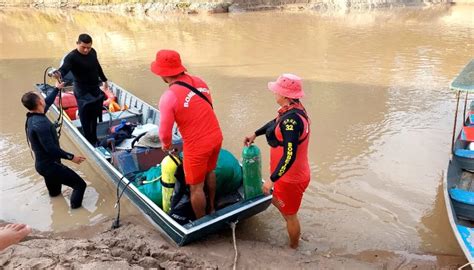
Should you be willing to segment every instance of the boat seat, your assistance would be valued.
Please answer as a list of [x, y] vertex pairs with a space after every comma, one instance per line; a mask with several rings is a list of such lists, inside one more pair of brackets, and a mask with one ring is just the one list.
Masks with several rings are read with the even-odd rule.
[[[108, 113], [104, 113], [102, 116], [102, 122], [108, 122], [111, 116], [113, 121], [124, 119], [133, 118], [139, 116], [141, 116], [141, 114], [136, 112], [132, 112], [131, 110], [127, 110], [125, 111], [120, 111]], [[72, 121], [72, 122], [78, 129], [82, 128], [82, 123], [81, 125], [80, 119], [77, 119]]]
[[472, 205], [474, 206], [474, 192], [469, 191], [461, 189], [455, 188], [449, 190], [450, 197], [454, 200], [462, 203]]
[[467, 141], [474, 142], [474, 126], [464, 126], [461, 133], [461, 139]]
[[474, 159], [474, 152], [473, 150], [465, 149], [456, 149], [454, 154], [459, 157], [467, 158], [471, 158]]
[[465, 245], [472, 257], [474, 257], [474, 228], [468, 227], [458, 224], [457, 225], [456, 225], [459, 232], [462, 238]]
[[474, 124], [474, 111], [469, 111], [468, 113], [468, 117], [466, 121], [466, 125], [471, 126], [473, 126]]

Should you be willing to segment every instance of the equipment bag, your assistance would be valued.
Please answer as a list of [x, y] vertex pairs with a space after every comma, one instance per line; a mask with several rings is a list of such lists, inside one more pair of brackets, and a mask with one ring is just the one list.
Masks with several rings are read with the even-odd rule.
[[225, 149], [221, 149], [219, 153], [218, 159], [215, 171], [216, 177], [216, 199], [232, 193], [236, 191], [242, 184], [242, 168], [239, 163], [236, 157], [231, 153]]
[[137, 187], [140, 191], [162, 209], [162, 187], [161, 180], [162, 176], [161, 165], [159, 165], [149, 169], [147, 172], [143, 172], [142, 179], [144, 178], [144, 180], [140, 180], [136, 181], [137, 183]]
[[171, 208], [169, 214], [172, 218], [180, 224], [185, 224], [191, 221], [195, 220], [195, 215], [191, 204], [189, 187], [186, 185], [184, 171], [181, 159], [178, 158], [172, 155], [167, 156], [176, 164], [176, 169], [174, 173], [174, 177], [176, 181], [174, 185], [173, 193], [171, 199]]

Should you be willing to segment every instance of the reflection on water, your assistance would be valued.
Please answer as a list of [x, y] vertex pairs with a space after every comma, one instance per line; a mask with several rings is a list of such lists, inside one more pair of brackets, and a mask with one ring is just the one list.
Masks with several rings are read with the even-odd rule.
[[[313, 127], [309, 156], [312, 170], [312, 182], [305, 195], [300, 215], [308, 249], [351, 251], [370, 249], [402, 250], [448, 254], [459, 254], [451, 233], [441, 206], [439, 181], [448, 159], [454, 96], [445, 87], [473, 54], [474, 7], [456, 6], [450, 9], [418, 10], [322, 15], [310, 13], [277, 13], [222, 14], [209, 16], [167, 16], [142, 19], [100, 14], [58, 11], [46, 12], [19, 10], [0, 10], [0, 85], [1, 89], [0, 110], [1, 209], [0, 219], [28, 222], [36, 228], [62, 230], [78, 224], [96, 223], [114, 214], [115, 188], [89, 164], [76, 167], [89, 184], [84, 210], [70, 211], [65, 197], [49, 198], [41, 178], [35, 172], [24, 138], [24, 111], [19, 104], [20, 95], [41, 79], [44, 68], [57, 64], [64, 54], [73, 48], [77, 35], [82, 32], [90, 32], [106, 75], [112, 80], [130, 90], [149, 103], [155, 104], [165, 87], [161, 80], [149, 72], [149, 66], [159, 48], [173, 48], [178, 50], [190, 72], [204, 78], [211, 88], [224, 135], [224, 147], [239, 156], [243, 136], [259, 127], [274, 116], [277, 108], [272, 96], [266, 89], [266, 83], [285, 71], [303, 76], [306, 95], [303, 101], [309, 111]], [[285, 231], [278, 212], [273, 208], [244, 223], [239, 230], [239, 237], [282, 245], [286, 242]], [[264, 165], [269, 163], [268, 150], [263, 139], [258, 138], [257, 143], [263, 150]], [[78, 150], [63, 136], [62, 145], [73, 152]], [[127, 205], [128, 213], [138, 213], [133, 206]], [[16, 208], [8, 208], [10, 201], [15, 201]], [[267, 164], [263, 175], [268, 176]]]

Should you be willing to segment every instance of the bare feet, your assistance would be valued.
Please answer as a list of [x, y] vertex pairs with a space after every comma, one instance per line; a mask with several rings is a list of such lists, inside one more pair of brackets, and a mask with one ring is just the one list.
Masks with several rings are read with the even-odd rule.
[[10, 246], [19, 242], [24, 238], [31, 232], [31, 228], [27, 225], [23, 224], [9, 224], [5, 226], [0, 228], [0, 251], [1, 251]]

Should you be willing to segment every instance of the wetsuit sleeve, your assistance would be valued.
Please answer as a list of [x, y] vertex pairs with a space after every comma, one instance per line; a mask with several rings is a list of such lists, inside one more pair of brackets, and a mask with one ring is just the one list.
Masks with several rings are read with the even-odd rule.
[[175, 121], [175, 115], [174, 113], [177, 101], [175, 94], [168, 89], [161, 97], [159, 103], [160, 118], [159, 121], [159, 136], [164, 148], [170, 147], [172, 143], [172, 131], [173, 125]]
[[45, 106], [44, 113], [46, 113], [49, 109], [50, 107], [53, 103], [55, 99], [59, 92], [59, 89], [55, 87], [53, 91], [46, 96], [45, 101]]
[[63, 150], [59, 147], [56, 141], [51, 133], [51, 128], [49, 124], [45, 123], [41, 123], [35, 128], [35, 132], [39, 142], [45, 151], [52, 157], [56, 159], [61, 159], [59, 158], [65, 159], [72, 160], [74, 156], [74, 155]]
[[296, 158], [297, 149], [300, 135], [304, 132], [304, 125], [300, 117], [296, 114], [290, 114], [282, 119], [279, 125], [282, 134], [283, 140], [283, 154], [277, 166], [269, 178], [274, 182], [280, 178], [290, 169]]
[[265, 134], [267, 129], [277, 120], [273, 119], [257, 130], [255, 131], [255, 135], [258, 136]]
[[64, 77], [71, 71], [72, 67], [72, 62], [73, 54], [69, 53], [63, 60], [63, 62], [61, 66], [58, 70], [61, 74], [62, 79]]

